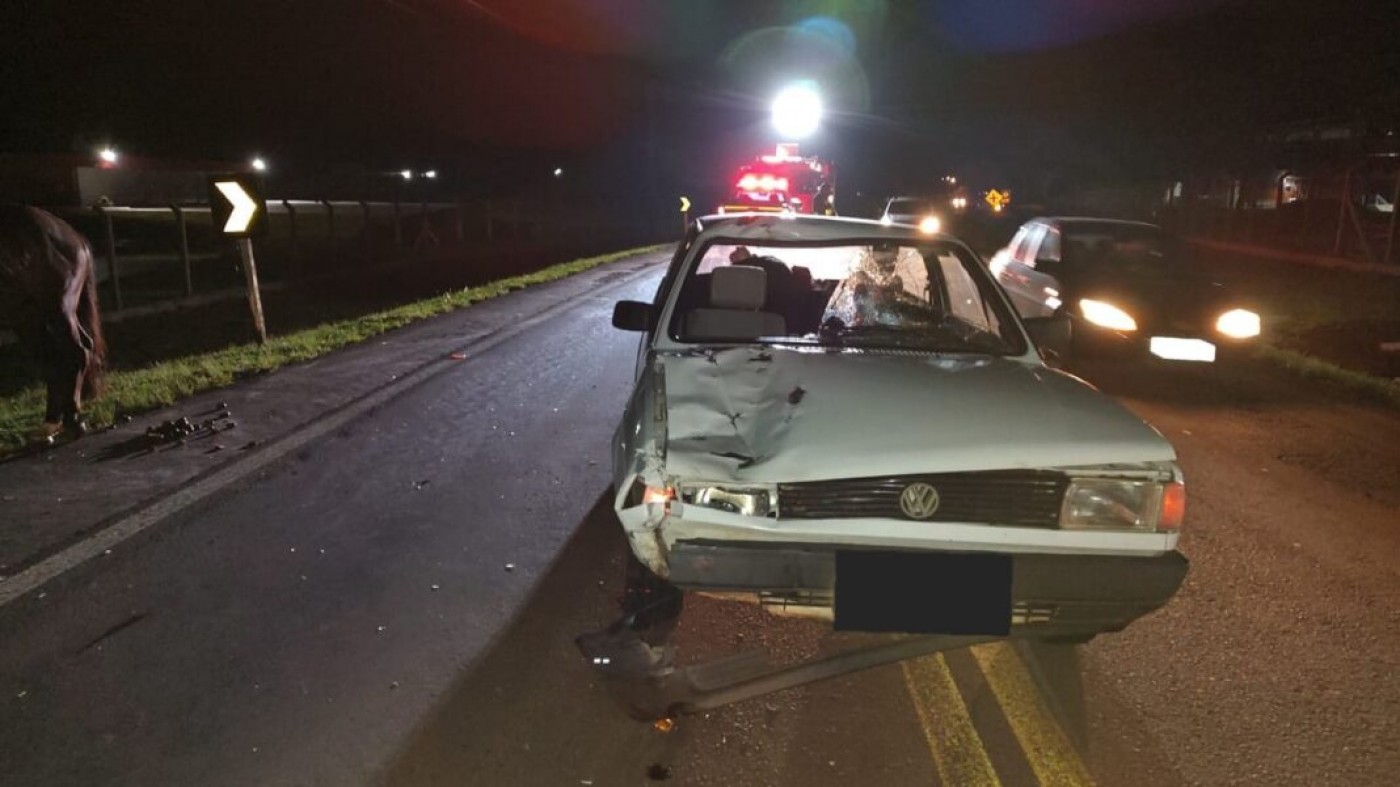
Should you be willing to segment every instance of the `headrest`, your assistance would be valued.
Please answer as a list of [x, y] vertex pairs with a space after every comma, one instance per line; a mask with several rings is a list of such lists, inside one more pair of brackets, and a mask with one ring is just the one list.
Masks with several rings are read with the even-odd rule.
[[760, 310], [764, 306], [766, 295], [766, 271], [758, 267], [742, 265], [721, 266], [713, 270], [710, 281], [710, 308], [745, 310]]

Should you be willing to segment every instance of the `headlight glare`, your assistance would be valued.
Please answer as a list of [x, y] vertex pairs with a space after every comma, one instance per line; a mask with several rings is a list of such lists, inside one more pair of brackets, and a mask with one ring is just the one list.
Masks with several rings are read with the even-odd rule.
[[[1066, 491], [1061, 511], [1060, 526], [1066, 529], [1093, 530], [1133, 530], [1152, 531], [1156, 529], [1162, 507], [1163, 485], [1159, 482], [1113, 479], [1073, 479]], [[1180, 504], [1184, 510], [1184, 496]]]
[[939, 232], [941, 228], [941, 220], [936, 216], [930, 215], [922, 218], [918, 225], [921, 232], [928, 234], [935, 234]]
[[752, 517], [767, 517], [776, 513], [776, 495], [774, 490], [761, 487], [736, 487], [712, 485], [682, 486], [682, 499], [684, 503]]
[[1096, 325], [1114, 330], [1125, 331], [1134, 331], [1138, 328], [1135, 320], [1127, 313], [1121, 309], [1107, 302], [1090, 299], [1080, 299], [1079, 304], [1081, 313], [1086, 320]]
[[1243, 309], [1233, 309], [1221, 315], [1217, 320], [1215, 326], [1217, 331], [1226, 336], [1237, 339], [1246, 339], [1258, 336], [1261, 331], [1261, 322], [1258, 313]]

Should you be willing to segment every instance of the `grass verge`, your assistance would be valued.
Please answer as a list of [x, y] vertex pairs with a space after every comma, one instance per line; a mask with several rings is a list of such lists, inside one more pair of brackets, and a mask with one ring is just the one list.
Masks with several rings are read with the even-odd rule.
[[1383, 378], [1358, 372], [1306, 354], [1261, 343], [1255, 350], [1256, 356], [1269, 363], [1284, 369], [1298, 376], [1326, 383], [1366, 399], [1400, 408], [1400, 384]]
[[[90, 406], [87, 414], [90, 427], [101, 428], [113, 423], [117, 413], [136, 413], [170, 405], [192, 394], [229, 385], [243, 378], [316, 357], [385, 332], [529, 286], [557, 280], [620, 259], [665, 248], [658, 244], [558, 264], [532, 272], [446, 293], [366, 315], [327, 323], [270, 338], [264, 346], [251, 343], [230, 346], [213, 352], [176, 358], [136, 369], [112, 371], [108, 376], [105, 394]], [[0, 455], [23, 447], [28, 431], [39, 425], [44, 409], [44, 388], [37, 384], [0, 399]]]

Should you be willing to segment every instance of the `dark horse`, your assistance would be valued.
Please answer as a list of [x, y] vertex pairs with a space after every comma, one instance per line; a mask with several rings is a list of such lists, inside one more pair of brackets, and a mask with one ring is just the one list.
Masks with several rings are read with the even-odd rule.
[[40, 435], [48, 439], [64, 428], [74, 433], [83, 432], [82, 403], [100, 392], [105, 354], [97, 297], [93, 256], [87, 240], [67, 223], [46, 211], [26, 206], [0, 205], [0, 324], [15, 330], [22, 343], [41, 360], [47, 383], [46, 412]]

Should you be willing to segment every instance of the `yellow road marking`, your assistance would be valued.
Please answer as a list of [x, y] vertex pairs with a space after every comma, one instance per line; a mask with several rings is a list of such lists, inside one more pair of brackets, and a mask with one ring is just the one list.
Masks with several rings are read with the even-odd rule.
[[907, 685], [942, 784], [961, 787], [1000, 787], [1000, 783], [981, 740], [974, 727], [966, 706], [941, 654], [935, 654], [902, 663]]
[[972, 654], [998, 701], [1041, 787], [1083, 787], [1095, 785], [1091, 775], [1051, 712], [1025, 666], [1009, 644], [1000, 642], [971, 647]]

